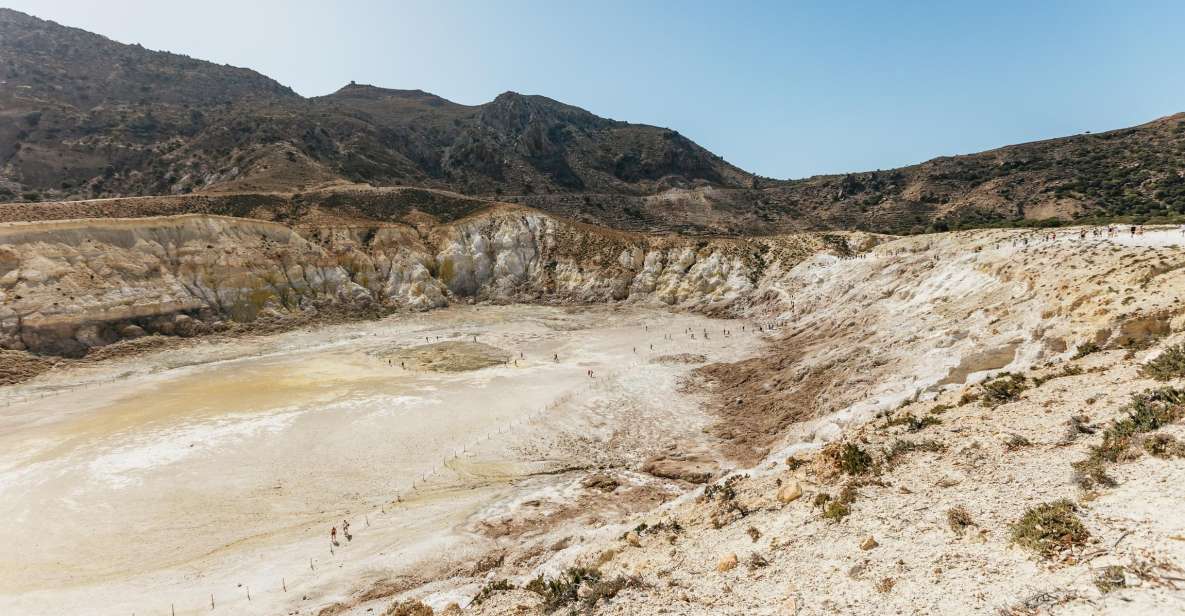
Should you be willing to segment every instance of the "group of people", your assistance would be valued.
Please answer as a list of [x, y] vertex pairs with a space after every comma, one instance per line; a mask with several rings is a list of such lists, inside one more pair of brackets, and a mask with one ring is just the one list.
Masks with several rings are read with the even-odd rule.
[[[347, 541], [352, 541], [352, 536], [349, 531], [350, 525], [348, 520], [343, 520], [341, 524], [342, 530], [342, 534]], [[338, 533], [337, 526], [332, 526], [330, 533], [331, 544], [334, 546], [340, 545], [338, 541]]]

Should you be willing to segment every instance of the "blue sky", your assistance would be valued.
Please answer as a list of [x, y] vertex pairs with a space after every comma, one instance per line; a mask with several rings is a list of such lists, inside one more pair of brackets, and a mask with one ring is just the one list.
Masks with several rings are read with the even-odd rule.
[[507, 90], [545, 95], [612, 118], [673, 128], [745, 169], [777, 178], [894, 167], [944, 155], [972, 152], [1017, 142], [1127, 126], [1185, 110], [1185, 2], [697, 2], [436, 1], [424, 2], [221, 0], [190, 2], [111, 0], [0, 0], [0, 4], [127, 42], [259, 70], [307, 96], [327, 94], [351, 80], [393, 88], [422, 89], [465, 104], [480, 104]]

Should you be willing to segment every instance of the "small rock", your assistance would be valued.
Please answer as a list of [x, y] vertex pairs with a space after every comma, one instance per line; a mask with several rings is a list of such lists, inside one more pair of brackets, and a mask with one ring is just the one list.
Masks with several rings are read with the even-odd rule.
[[802, 489], [800, 483], [795, 480], [789, 480], [778, 490], [777, 495], [779, 502], [786, 504], [794, 501], [802, 496]]
[[640, 547], [640, 537], [635, 531], [631, 531], [625, 534], [625, 541], [630, 545], [636, 547]]
[[612, 492], [620, 485], [618, 481], [612, 477], [604, 474], [597, 473], [585, 478], [582, 482], [582, 486], [586, 488], [597, 489], [604, 492]]
[[735, 553], [729, 553], [721, 558], [718, 562], [716, 568], [718, 572], [726, 572], [731, 570], [736, 567], [738, 563], [738, 559]]
[[860, 544], [860, 549], [865, 550], [870, 550], [880, 546], [873, 536], [869, 535]]

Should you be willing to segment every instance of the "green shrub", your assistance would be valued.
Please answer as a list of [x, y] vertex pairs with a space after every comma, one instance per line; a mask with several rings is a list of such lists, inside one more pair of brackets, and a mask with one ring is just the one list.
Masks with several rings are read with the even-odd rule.
[[1071, 548], [1084, 545], [1091, 536], [1077, 515], [1077, 506], [1069, 500], [1062, 499], [1057, 501], [1041, 504], [1026, 511], [1019, 521], [1012, 525], [1011, 537], [1013, 542], [1045, 558], [1053, 558]]
[[[827, 497], [822, 503], [823, 507], [822, 517], [834, 523], [838, 523], [851, 514], [851, 504], [855, 501], [858, 494], [856, 488], [853, 484], [849, 483], [842, 488], [839, 494], [836, 498]], [[818, 496], [815, 504], [819, 504]]]
[[1155, 457], [1165, 459], [1185, 457], [1185, 445], [1171, 435], [1165, 434], [1157, 434], [1151, 436], [1144, 440], [1144, 449], [1151, 455]]
[[1028, 387], [1028, 381], [1023, 375], [1008, 373], [1004, 373], [996, 378], [980, 385], [983, 391], [981, 402], [984, 406], [993, 407], [1016, 400]]
[[1089, 342], [1079, 345], [1072, 359], [1080, 359], [1101, 350], [1101, 347], [1097, 344], [1093, 342]]
[[1166, 381], [1171, 379], [1185, 377], [1185, 345], [1180, 344], [1169, 347], [1152, 360], [1140, 367], [1140, 375], [1160, 381]]
[[571, 567], [555, 578], [545, 579], [542, 574], [528, 583], [524, 588], [539, 595], [543, 598], [544, 610], [553, 611], [570, 604], [576, 603], [579, 599], [578, 590], [582, 583], [593, 585], [601, 581], [601, 575], [598, 569], [578, 567]]
[[1170, 388], [1160, 388], [1133, 395], [1132, 400], [1126, 407], [1127, 415], [1115, 421], [1104, 431], [1102, 442], [1091, 448], [1087, 458], [1074, 464], [1073, 468], [1079, 473], [1078, 482], [1085, 488], [1097, 483], [1104, 486], [1113, 486], [1117, 483], [1106, 474], [1106, 465], [1136, 457], [1140, 453], [1135, 447], [1139, 435], [1157, 430], [1185, 416], [1185, 390]]
[[473, 599], [472, 604], [479, 605], [498, 592], [512, 590], [515, 588], [513, 584], [506, 580], [495, 580], [486, 584]]
[[845, 443], [840, 450], [837, 462], [840, 470], [849, 475], [860, 475], [868, 473], [873, 469], [873, 457], [858, 445], [854, 443]]
[[902, 439], [894, 441], [884, 453], [884, 460], [885, 464], [891, 466], [899, 462], [902, 457], [915, 451], [941, 452], [945, 450], [945, 445], [934, 440], [928, 439], [920, 441], [915, 441]]

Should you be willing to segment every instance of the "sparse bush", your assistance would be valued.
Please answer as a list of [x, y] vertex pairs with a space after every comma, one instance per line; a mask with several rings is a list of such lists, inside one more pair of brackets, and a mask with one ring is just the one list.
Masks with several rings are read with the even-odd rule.
[[417, 600], [410, 600], [408, 601], [397, 601], [391, 604], [383, 614], [383, 616], [433, 616], [434, 612], [432, 608]]
[[1152, 360], [1141, 366], [1140, 375], [1160, 381], [1166, 381], [1171, 379], [1185, 377], [1185, 345], [1180, 344], [1169, 347]]
[[1150, 454], [1156, 457], [1164, 459], [1185, 457], [1185, 444], [1183, 444], [1171, 435], [1165, 434], [1157, 434], [1151, 436], [1144, 440], [1144, 449]]
[[498, 592], [513, 590], [515, 586], [507, 580], [495, 580], [486, 584], [473, 599], [472, 604], [479, 605]]
[[611, 600], [625, 588], [639, 588], [644, 586], [641, 578], [634, 576], [620, 576], [609, 580], [601, 580], [591, 584], [585, 596], [582, 601], [586, 608], [591, 608], [599, 602]]
[[757, 528], [753, 526], [749, 526], [746, 532], [753, 542], [757, 542], [760, 538], [762, 536], [760, 532]]
[[759, 553], [753, 552], [746, 561], [747, 567], [751, 570], [768, 566], [769, 564], [768, 560]]
[[1105, 567], [1098, 571], [1095, 577], [1094, 582], [1101, 592], [1106, 593], [1126, 587], [1125, 568], [1119, 565], [1115, 565]]
[[840, 470], [846, 474], [853, 476], [867, 474], [873, 469], [873, 458], [865, 450], [855, 443], [845, 443], [838, 451], [838, 453], [833, 452], [833, 456]]
[[983, 391], [981, 402], [984, 406], [993, 407], [1013, 401], [1019, 398], [1020, 394], [1028, 388], [1028, 381], [1023, 375], [1008, 373], [1004, 373], [996, 378], [981, 385]]
[[1005, 447], [1007, 451], [1014, 451], [1031, 446], [1032, 442], [1027, 438], [1021, 435], [1015, 434], [1011, 434], [1005, 442]]
[[948, 523], [952, 531], [961, 536], [967, 528], [976, 525], [969, 511], [964, 507], [960, 505], [952, 508], [947, 511], [947, 517]]
[[895, 417], [886, 422], [887, 427], [902, 425], [906, 426], [907, 431], [916, 433], [929, 426], [942, 424], [941, 419], [933, 415], [927, 415], [919, 418], [910, 413], [906, 413], [897, 417]]
[[596, 585], [601, 579], [601, 573], [596, 569], [577, 567], [571, 567], [555, 578], [547, 579], [541, 575], [529, 582], [524, 588], [541, 596], [545, 610], [552, 611], [577, 602], [579, 598], [578, 591], [581, 584], [585, 583], [591, 586]]
[[945, 445], [933, 440], [928, 439], [920, 441], [916, 441], [901, 439], [893, 442], [884, 454], [884, 463], [889, 466], [895, 465], [904, 456], [915, 451], [939, 452], [945, 450]]
[[1077, 506], [1066, 498], [1033, 507], [1026, 511], [1019, 521], [1012, 525], [1012, 541], [1044, 558], [1051, 559], [1065, 551], [1085, 544], [1091, 536], [1077, 515]]
[[1092, 341], [1079, 345], [1075, 353], [1072, 357], [1074, 359], [1080, 359], [1094, 353], [1098, 352], [1102, 350], [1100, 346]]
[[1038, 387], [1051, 380], [1067, 377], [1081, 375], [1084, 371], [1081, 367], [1074, 365], [1070, 365], [1063, 368], [1060, 372], [1040, 377], [1033, 378], [1033, 386]]
[[[858, 494], [856, 488], [852, 483], [848, 483], [841, 490], [838, 496], [833, 499], [829, 497], [824, 503], [822, 517], [834, 523], [838, 523], [851, 514], [851, 504], [855, 501]], [[815, 502], [818, 503], [817, 497]]]
[[1139, 456], [1139, 450], [1135, 448], [1137, 437], [1141, 434], [1154, 431], [1185, 416], [1185, 390], [1170, 388], [1161, 388], [1136, 394], [1125, 408], [1129, 411], [1126, 416], [1114, 422], [1104, 431], [1102, 443], [1091, 448], [1087, 458], [1072, 465], [1078, 474], [1078, 483], [1084, 487], [1090, 487], [1095, 484], [1112, 487], [1117, 483], [1106, 474], [1106, 464], [1129, 460]]

